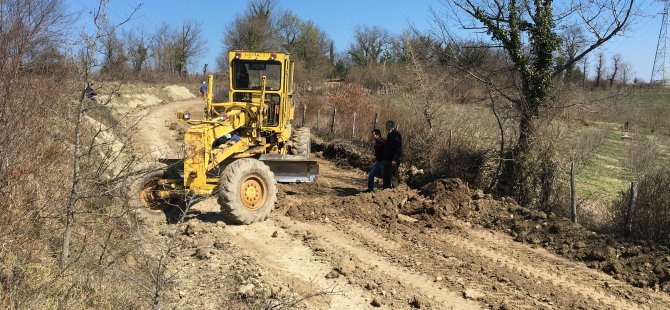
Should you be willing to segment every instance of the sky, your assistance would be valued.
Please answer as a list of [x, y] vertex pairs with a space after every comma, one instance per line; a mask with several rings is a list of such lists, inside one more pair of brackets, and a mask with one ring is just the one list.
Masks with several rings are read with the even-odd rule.
[[[311, 0], [276, 0], [279, 10], [288, 9], [304, 20], [311, 20], [325, 32], [334, 42], [336, 51], [344, 52], [352, 42], [354, 29], [358, 25], [375, 25], [386, 29], [392, 34], [398, 34], [409, 25], [425, 30], [431, 27], [430, 9], [443, 10], [442, 0], [391, 1], [387, 0], [339, 0], [333, 1]], [[217, 55], [223, 50], [222, 35], [225, 28], [240, 14], [246, 9], [247, 0], [203, 1], [196, 2], [175, 0], [109, 0], [109, 16], [112, 21], [121, 20], [136, 7], [141, 4], [140, 8], [128, 25], [131, 28], [143, 28], [151, 32], [163, 23], [167, 23], [176, 27], [186, 20], [192, 20], [203, 23], [202, 37], [206, 40], [205, 53], [191, 71], [200, 71], [204, 63], [208, 63], [211, 69], [215, 66]], [[657, 45], [661, 22], [662, 3], [651, 0], [642, 0], [642, 14], [623, 37], [619, 37], [608, 43], [600, 50], [609, 56], [619, 53], [625, 62], [632, 64], [634, 71], [634, 76], [646, 81], [650, 78]], [[89, 11], [97, 4], [97, 0], [65, 0], [70, 10], [82, 12], [79, 22], [86, 23], [90, 18]], [[595, 63], [595, 56], [591, 56], [591, 64]]]

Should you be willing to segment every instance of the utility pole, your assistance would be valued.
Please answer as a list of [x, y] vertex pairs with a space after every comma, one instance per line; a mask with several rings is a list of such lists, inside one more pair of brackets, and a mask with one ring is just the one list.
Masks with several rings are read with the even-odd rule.
[[652, 74], [650, 80], [650, 85], [654, 84], [658, 84], [662, 86], [670, 86], [670, 71], [668, 67], [670, 63], [668, 52], [668, 45], [669, 41], [668, 32], [668, 17], [670, 14], [670, 0], [656, 0], [659, 2], [663, 2], [664, 4], [662, 15], [662, 20], [653, 68], [652, 69]]

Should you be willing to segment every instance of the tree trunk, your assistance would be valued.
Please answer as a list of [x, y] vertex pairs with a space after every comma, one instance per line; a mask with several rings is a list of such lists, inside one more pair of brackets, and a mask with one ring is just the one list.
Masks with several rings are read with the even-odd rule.
[[70, 243], [71, 239], [74, 210], [76, 204], [79, 198], [80, 164], [81, 142], [81, 126], [84, 110], [84, 94], [82, 93], [79, 101], [75, 126], [75, 138], [72, 167], [73, 175], [71, 189], [66, 207], [66, 213], [65, 228], [62, 247], [61, 265], [66, 266], [69, 255]]
[[527, 113], [523, 113], [526, 114], [519, 119], [519, 134], [518, 139], [514, 147], [508, 152], [503, 165], [499, 181], [495, 191], [498, 196], [507, 196], [514, 197], [518, 200], [523, 198], [521, 192], [524, 187], [523, 166], [524, 161], [527, 154], [531, 149], [531, 142], [534, 135], [534, 128], [533, 123], [535, 117]]

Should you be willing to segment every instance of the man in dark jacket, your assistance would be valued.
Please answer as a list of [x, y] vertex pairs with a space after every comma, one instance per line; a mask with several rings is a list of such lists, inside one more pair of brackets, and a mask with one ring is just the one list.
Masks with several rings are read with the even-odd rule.
[[383, 153], [384, 162], [383, 177], [383, 188], [390, 188], [397, 187], [399, 180], [399, 169], [402, 145], [402, 139], [401, 134], [397, 131], [397, 127], [394, 121], [388, 120], [385, 125], [386, 125], [387, 135]]
[[207, 99], [207, 95], [208, 87], [207, 83], [204, 81], [203, 81], [199, 88], [201, 95], [204, 99]]
[[384, 174], [384, 160], [383, 156], [385, 140], [381, 135], [380, 129], [374, 129], [372, 132], [372, 139], [374, 142], [374, 148], [375, 160], [370, 171], [368, 175], [367, 184], [367, 189], [363, 192], [372, 192], [374, 189], [374, 179], [377, 174], [381, 172], [382, 177]]
[[92, 82], [90, 83], [89, 83], [85, 89], [85, 94], [87, 99], [92, 100], [97, 96], [97, 94], [93, 87], [94, 85], [94, 83]]

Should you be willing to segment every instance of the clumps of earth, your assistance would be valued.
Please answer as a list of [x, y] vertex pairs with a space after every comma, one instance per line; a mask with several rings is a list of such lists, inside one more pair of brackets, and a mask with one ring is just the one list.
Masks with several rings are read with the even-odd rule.
[[607, 235], [597, 234], [554, 214], [521, 207], [511, 198], [496, 199], [480, 190], [472, 190], [461, 179], [440, 179], [430, 183], [419, 189], [412, 189], [404, 185], [392, 190], [385, 190], [340, 197], [324, 201], [308, 202], [291, 206], [286, 212], [287, 216], [303, 220], [320, 220], [344, 217], [359, 221], [364, 221], [391, 231], [400, 230], [399, 225], [411, 225], [419, 229], [437, 227], [454, 227], [453, 223], [459, 219], [486, 228], [504, 232], [512, 236], [515, 241], [543, 248], [567, 258], [584, 262], [588, 267], [600, 270], [611, 275], [616, 279], [626, 281], [637, 287], [648, 288], [670, 292], [670, 251], [667, 247], [639, 241], [626, 241]]
[[626, 281], [637, 287], [650, 288], [670, 292], [670, 250], [664, 246], [641, 241], [623, 241], [613, 236], [598, 234], [587, 229], [564, 218], [559, 217], [552, 213], [547, 213], [518, 206], [513, 200], [508, 198], [501, 201], [490, 199], [478, 199], [474, 194], [472, 202], [472, 209], [476, 210], [468, 220], [487, 228], [503, 231], [514, 237], [514, 241], [540, 246], [559, 255], [572, 259], [584, 262], [588, 267], [606, 272], [617, 279]]

